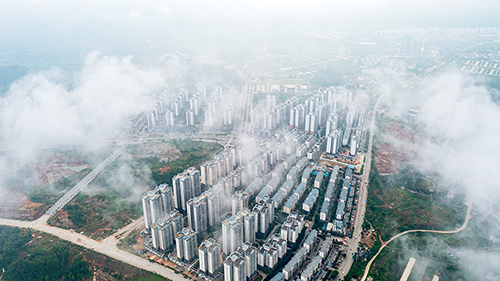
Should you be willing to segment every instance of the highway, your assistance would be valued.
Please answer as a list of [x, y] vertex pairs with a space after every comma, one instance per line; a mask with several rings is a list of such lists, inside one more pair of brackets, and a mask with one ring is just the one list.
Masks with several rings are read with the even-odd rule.
[[237, 103], [235, 107], [234, 117], [233, 128], [238, 128], [234, 131], [239, 134], [245, 132], [249, 132], [252, 126], [251, 126], [253, 106], [253, 93], [251, 80], [244, 74], [241, 71], [234, 69], [238, 75], [242, 78], [245, 84], [242, 88], [241, 92], [241, 96], [236, 99]]
[[73, 231], [47, 225], [46, 222], [50, 216], [44, 215], [35, 221], [24, 221], [5, 219], [0, 219], [0, 224], [5, 225], [22, 228], [29, 228], [54, 235], [62, 239], [99, 253], [147, 271], [152, 272], [175, 281], [187, 281], [182, 276], [178, 275], [170, 269], [156, 263], [149, 262], [148, 260], [130, 253], [122, 250], [116, 247], [118, 240], [116, 240], [116, 235], [125, 232], [130, 231], [138, 225], [142, 225], [143, 221], [137, 220], [117, 233], [111, 236], [112, 238], [107, 238], [101, 242], [89, 238]]
[[120, 155], [123, 151], [123, 147], [119, 147], [115, 151], [99, 164], [88, 174], [81, 180], [69, 191], [62, 197], [52, 206], [47, 210], [45, 214], [49, 217], [53, 216], [55, 214], [60, 210], [70, 201], [82, 190], [100, 173]]

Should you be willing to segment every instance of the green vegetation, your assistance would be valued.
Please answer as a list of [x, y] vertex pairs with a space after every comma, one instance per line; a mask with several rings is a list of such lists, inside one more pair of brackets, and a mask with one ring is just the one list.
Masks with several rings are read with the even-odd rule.
[[159, 162], [159, 159], [155, 158], [143, 159], [148, 165], [151, 170], [153, 179], [155, 180], [156, 184], [166, 183], [171, 184], [171, 178], [185, 169], [191, 166], [198, 166], [203, 162], [208, 160], [213, 156], [221, 152], [223, 149], [222, 145], [216, 143], [212, 143], [197, 141], [193, 141], [190, 139], [183, 139], [181, 140], [175, 140], [171, 141], [171, 144], [178, 148], [182, 154], [181, 158], [165, 163]]
[[50, 223], [54, 225], [73, 229], [78, 232], [83, 231], [85, 235], [95, 239], [101, 239], [132, 222], [132, 220], [138, 218], [141, 214], [140, 202], [129, 202], [121, 200], [116, 193], [109, 191], [103, 191], [102, 193], [92, 196], [85, 194], [80, 194], [69, 204], [63, 208], [72, 224], [63, 224], [64, 219], [59, 216], [51, 218]]
[[[408, 167], [401, 169], [399, 174], [384, 176], [379, 176], [374, 166], [370, 175], [370, 183], [367, 207], [366, 218], [381, 234], [384, 242], [396, 234], [406, 230], [415, 229], [426, 229], [449, 230], [453, 229], [461, 225], [465, 216], [466, 210], [466, 205], [457, 205], [448, 204], [444, 201], [437, 201], [446, 196], [442, 193], [430, 191], [427, 184], [422, 175]], [[404, 190], [400, 188], [404, 186]]]
[[[363, 275], [365, 269], [368, 262], [378, 251], [382, 245], [380, 241], [377, 239], [374, 244], [369, 253], [365, 259], [358, 259], [357, 255], [354, 257], [355, 261], [352, 265], [350, 270], [346, 276], [345, 275], [344, 280], [350, 280], [353, 278], [357, 278]], [[347, 258], [351, 258], [349, 257], [344, 257]]]
[[87, 262], [82, 259], [82, 256], [71, 251], [69, 246], [65, 243], [59, 242], [52, 243], [52, 240], [42, 240], [37, 243], [28, 243], [33, 233], [29, 230], [22, 230], [15, 228], [4, 226], [0, 226], [0, 245], [1, 249], [0, 260], [0, 266], [6, 270], [3, 279], [8, 280], [80, 280], [89, 279], [91, 275], [90, 266]]
[[128, 224], [141, 215], [140, 200], [133, 198], [133, 195], [146, 191], [149, 187], [148, 184], [153, 185], [150, 175], [147, 174], [148, 171], [142, 163], [128, 155], [124, 154], [114, 162], [106, 169], [87, 187], [88, 193], [80, 193], [55, 216], [48, 221], [52, 225], [69, 229], [73, 229], [95, 239], [101, 239], [112, 233], [116, 230]]
[[328, 63], [328, 67], [324, 69], [318, 71], [316, 75], [311, 79], [310, 83], [313, 84], [327, 87], [330, 86], [338, 86], [344, 84], [343, 76], [356, 74], [358, 70], [352, 61], [346, 60], [333, 61], [335, 62]]
[[135, 229], [124, 238], [120, 240], [120, 241], [117, 246], [119, 248], [125, 251], [129, 252], [133, 254], [137, 254], [137, 252], [131, 247], [136, 244], [137, 244], [137, 238], [140, 237], [140, 231], [143, 229]]
[[60, 192], [66, 190], [68, 190], [74, 186], [79, 181], [90, 172], [91, 169], [85, 169], [81, 171], [81, 172], [62, 179], [52, 184], [48, 184], [39, 188], [35, 189], [30, 195], [30, 201], [37, 203], [42, 203], [50, 205], [54, 203], [58, 200], [58, 196], [54, 196], [54, 192]]
[[[197, 166], [221, 151], [223, 147], [216, 143], [206, 143], [186, 139], [174, 141], [170, 143], [147, 144], [142, 147], [136, 146], [129, 148], [130, 154], [124, 153], [104, 170], [87, 188], [90, 193], [82, 193], [65, 206], [63, 210], [49, 220], [49, 224], [81, 232], [94, 239], [102, 239], [130, 223], [142, 215], [142, 209], [139, 195], [162, 183], [171, 183], [171, 177], [190, 166]], [[161, 159], [169, 159], [177, 157], [174, 161], [161, 162]]]
[[[65, 208], [68, 213], [68, 218], [79, 228], [84, 227], [88, 221], [84, 218], [89, 215], [88, 214], [88, 210], [83, 210], [82, 211], [83, 207], [77, 204], [71, 204], [66, 207]], [[85, 195], [80, 195], [77, 197], [81, 197], [76, 200], [74, 201], [83, 201], [81, 200], [77, 200], [82, 198], [83, 197], [89, 197]]]
[[[469, 251], [474, 252], [480, 249], [486, 249], [484, 253], [493, 253], [498, 254], [498, 249], [480, 232], [483, 222], [477, 221], [471, 221], [468, 226], [463, 232], [456, 234], [413, 233], [394, 241], [383, 250], [372, 265], [370, 272], [370, 276], [374, 277], [374, 280], [399, 280], [410, 257], [416, 258], [417, 260], [409, 280], [417, 280], [411, 277], [419, 276], [431, 278], [435, 274], [440, 275], [440, 280], [478, 280], [476, 276], [472, 276], [470, 271], [474, 271], [460, 263], [459, 259], [468, 259], [461, 252], [465, 252]], [[483, 276], [486, 272], [478, 273]]]
[[0, 267], [5, 268], [15, 260], [20, 250], [23, 250], [24, 246], [30, 239], [30, 233], [27, 231], [22, 231], [17, 228], [2, 226], [0, 226]]
[[[51, 235], [27, 229], [22, 229], [6, 226], [0, 226], [0, 268], [6, 269], [1, 280], [92, 280], [93, 275], [98, 280], [142, 280], [159, 281], [168, 279], [159, 276], [109, 258], [105, 256], [61, 240]], [[97, 269], [93, 274], [92, 268]]]
[[[444, 199], [445, 193], [431, 191], [430, 185], [421, 174], [406, 166], [400, 169], [397, 174], [386, 176], [380, 176], [373, 165], [371, 172], [369, 192], [366, 215], [366, 220], [363, 226], [364, 232], [373, 226], [381, 235], [376, 238], [375, 243], [366, 257], [360, 258], [356, 256], [353, 265], [345, 279], [357, 278], [363, 275], [367, 262], [374, 256], [381, 246], [381, 240], [386, 241], [398, 233], [412, 229], [425, 229], [450, 230], [459, 227], [463, 222], [466, 211], [466, 206], [462, 204], [458, 205]], [[400, 243], [401, 238], [394, 241], [380, 253], [376, 261], [372, 266], [371, 275], [376, 280], [399, 280], [409, 258], [407, 252], [400, 250], [409, 247]], [[443, 258], [439, 266], [441, 272], [447, 272], [451, 278], [446, 280], [458, 280], [462, 277], [452, 273], [453, 265], [449, 259]], [[410, 243], [411, 247], [424, 249], [433, 249], [418, 237], [424, 234], [412, 234], [404, 237], [410, 237], [406, 243]], [[425, 253], [432, 257], [438, 254]], [[403, 265], [400, 261], [404, 261]], [[466, 278], [462, 280], [470, 280]]]
[[32, 220], [36, 219], [41, 215], [67, 191], [71, 188], [80, 180], [89, 173], [91, 167], [102, 160], [105, 156], [109, 155], [109, 148], [94, 153], [88, 153], [81, 151], [76, 148], [70, 149], [53, 149], [40, 151], [40, 153], [37, 157], [38, 160], [7, 172], [1, 176], [7, 191], [11, 191], [13, 196], [22, 199], [4, 202], [3, 207], [2, 217], [25, 220]]

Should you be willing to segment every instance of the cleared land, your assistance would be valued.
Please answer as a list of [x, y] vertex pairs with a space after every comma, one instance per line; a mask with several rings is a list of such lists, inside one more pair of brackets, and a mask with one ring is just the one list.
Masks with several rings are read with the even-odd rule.
[[108, 154], [109, 150], [105, 149], [94, 153], [83, 153], [75, 149], [70, 149], [66, 150], [49, 150], [41, 152], [36, 162], [29, 162], [28, 164], [17, 166], [13, 162], [6, 165], [4, 170], [0, 171], [0, 180], [6, 188], [4, 193], [0, 194], [0, 216], [6, 218], [28, 220], [33, 220], [39, 217], [53, 204], [81, 179], [88, 174], [94, 165], [100, 162], [104, 156]]
[[[431, 280], [435, 274], [442, 280], [478, 280], [487, 276], [491, 277], [500, 275], [499, 261], [491, 258], [499, 254], [498, 244], [492, 239], [490, 232], [484, 229], [485, 218], [473, 217], [465, 229], [461, 233], [447, 235], [428, 233], [412, 233], [393, 241], [390, 245], [383, 249], [371, 267], [370, 274], [375, 280], [399, 280], [405, 268], [404, 262], [411, 256], [418, 259], [408, 280]], [[483, 260], [478, 263], [478, 259]]]
[[125, 264], [110, 258], [59, 239], [55, 236], [29, 229], [22, 229], [0, 225], [0, 267], [5, 269], [2, 280], [153, 280], [169, 280], [164, 278]]
[[141, 194], [153, 188], [158, 184], [165, 183], [171, 184], [171, 177], [190, 166], [197, 166], [223, 149], [221, 145], [214, 143], [197, 142], [188, 140], [159, 143], [150, 143], [143, 145], [135, 145], [128, 148], [127, 153], [123, 153], [117, 160], [108, 167], [80, 194], [53, 217], [49, 220], [49, 224], [67, 229], [72, 229], [89, 237], [97, 240], [101, 240], [140, 217], [142, 210], [140, 198]]
[[[461, 203], [458, 197], [452, 200], [447, 198], [446, 193], [434, 185], [440, 180], [424, 176], [409, 164], [409, 157], [415, 153], [407, 148], [420, 141], [421, 137], [418, 132], [400, 122], [389, 121], [379, 118], [381, 135], [375, 136], [373, 161], [370, 176], [367, 202], [360, 202], [366, 204], [366, 211], [362, 243], [357, 253], [354, 257], [355, 262], [345, 280], [361, 277], [368, 262], [378, 251], [383, 244], [396, 234], [413, 229], [444, 230], [453, 230], [461, 226], [466, 213], [466, 206]], [[372, 266], [372, 272], [382, 272], [374, 280], [399, 280], [409, 258], [405, 256], [405, 264], [394, 263], [384, 264], [385, 260], [381, 258], [388, 249], [393, 250], [395, 240], [392, 244], [385, 248]], [[411, 144], [404, 147], [396, 145], [400, 143]], [[392, 274], [390, 279], [386, 279], [388, 273]]]

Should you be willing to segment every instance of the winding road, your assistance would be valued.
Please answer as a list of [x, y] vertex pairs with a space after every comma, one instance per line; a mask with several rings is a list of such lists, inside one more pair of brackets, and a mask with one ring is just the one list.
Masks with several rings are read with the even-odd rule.
[[0, 219], [0, 225], [5, 225], [22, 228], [30, 228], [56, 236], [62, 239], [91, 250], [136, 267], [147, 271], [152, 272], [167, 278], [173, 281], [188, 281], [180, 275], [178, 275], [170, 269], [160, 264], [150, 262], [150, 261], [141, 257], [122, 250], [117, 247], [120, 238], [116, 237], [126, 233], [131, 231], [139, 225], [142, 225], [143, 221], [139, 219], [120, 230], [120, 231], [101, 241], [97, 241], [89, 238], [83, 235], [70, 230], [63, 229], [46, 224], [46, 222], [49, 217], [48, 215], [44, 215], [35, 221], [27, 221], [4, 219]]
[[382, 245], [379, 250], [376, 254], [368, 263], [365, 269], [364, 274], [361, 280], [361, 281], [365, 281], [369, 273], [370, 267], [377, 257], [386, 246], [394, 240], [400, 237], [409, 233], [421, 232], [428, 233], [429, 233], [452, 234], [461, 232], [465, 229], [471, 217], [470, 213], [472, 205], [471, 203], [467, 203], [468, 207], [466, 216], [463, 224], [461, 227], [454, 230], [449, 231], [431, 230], [424, 230], [420, 229], [416, 230], [410, 230], [402, 232], [394, 236]]

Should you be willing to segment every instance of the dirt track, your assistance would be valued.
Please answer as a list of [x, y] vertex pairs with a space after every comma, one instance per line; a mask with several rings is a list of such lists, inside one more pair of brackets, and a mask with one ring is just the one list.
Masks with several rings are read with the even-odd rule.
[[126, 232], [130, 231], [144, 222], [140, 219], [123, 228], [122, 230], [102, 241], [96, 241], [73, 231], [47, 225], [48, 216], [44, 215], [37, 220], [33, 221], [24, 221], [5, 219], [0, 219], [0, 225], [5, 225], [23, 228], [30, 228], [57, 236], [62, 239], [86, 248], [131, 265], [162, 276], [174, 281], [186, 281], [186, 279], [164, 266], [154, 263], [149, 262], [148, 260], [122, 250], [116, 247], [117, 241], [116, 236], [120, 236]]
[[463, 231], [466, 227], [469, 221], [471, 216], [470, 213], [472, 205], [471, 203], [467, 203], [468, 207], [466, 216], [463, 224], [461, 227], [454, 230], [449, 231], [429, 230], [420, 230], [422, 229], [414, 230], [408, 230], [400, 233], [394, 236], [382, 245], [379, 250], [375, 255], [368, 263], [365, 269], [364, 274], [361, 280], [361, 281], [365, 281], [369, 273], [370, 267], [377, 257], [385, 247], [386, 246], [391, 242], [396, 239], [406, 234], [411, 233], [419, 232], [432, 233], [451, 234], [456, 233]]

